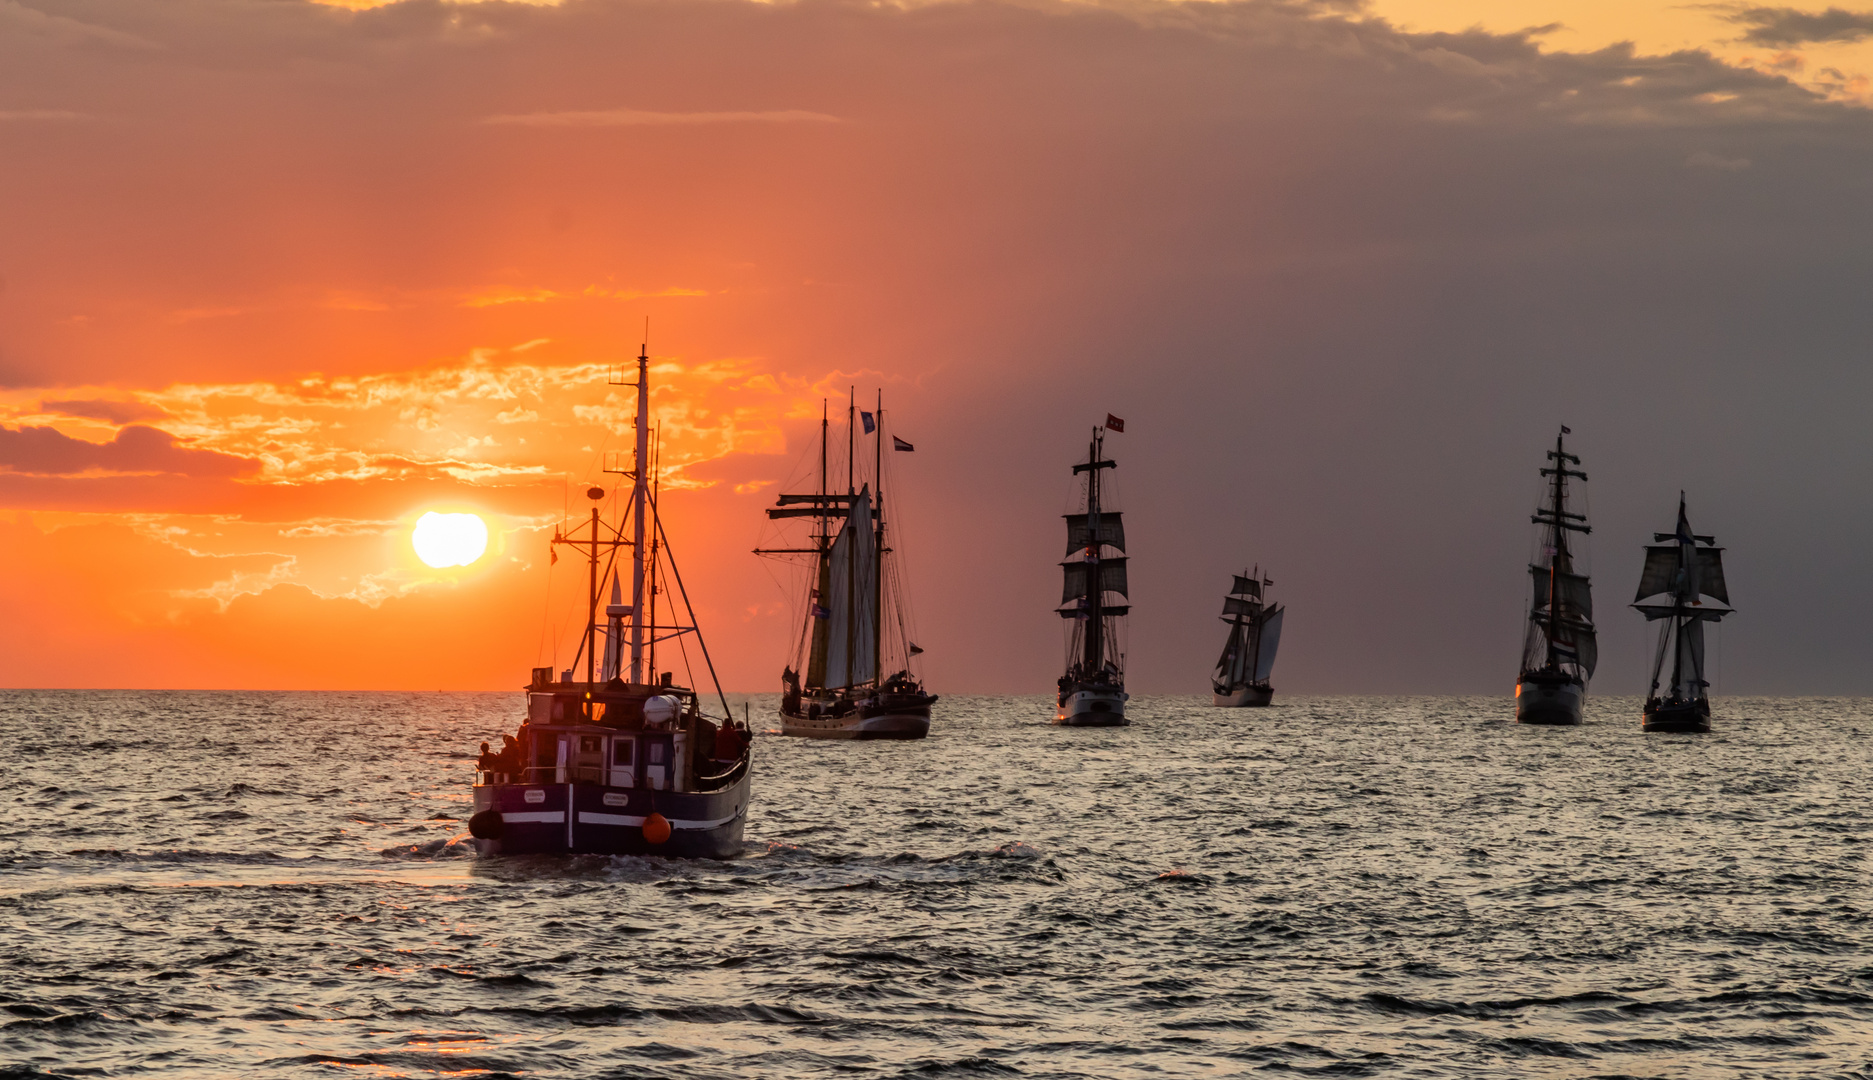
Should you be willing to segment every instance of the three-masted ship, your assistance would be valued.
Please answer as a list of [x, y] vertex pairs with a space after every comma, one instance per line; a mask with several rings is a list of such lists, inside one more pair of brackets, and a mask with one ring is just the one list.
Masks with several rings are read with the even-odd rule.
[[[1706, 732], [1710, 730], [1709, 684], [1705, 679], [1704, 624], [1717, 622], [1731, 612], [1721, 557], [1723, 549], [1716, 546], [1714, 537], [1693, 534], [1688, 522], [1682, 491], [1675, 532], [1654, 534], [1654, 544], [1647, 547], [1644, 567], [1633, 606], [1649, 620], [1661, 622], [1652, 670], [1650, 689], [1642, 711], [1642, 730], [1664, 732]], [[1661, 678], [1668, 655], [1671, 661], [1670, 680], [1661, 694]]]
[[1249, 575], [1235, 575], [1221, 618], [1231, 627], [1213, 677], [1213, 704], [1222, 707], [1262, 707], [1271, 704], [1273, 692], [1270, 680], [1280, 639], [1285, 606], [1265, 601], [1265, 591], [1273, 583], [1261, 573], [1258, 566]]
[[[767, 512], [770, 519], [804, 518], [812, 521], [811, 547], [757, 549], [757, 555], [811, 556], [813, 570], [802, 627], [790, 664], [783, 669], [780, 717], [782, 735], [834, 739], [920, 739], [928, 735], [936, 696], [927, 693], [913, 670], [913, 658], [923, 651], [908, 639], [900, 584], [887, 542], [884, 484], [884, 415], [881, 396], [875, 413], [860, 413], [848, 403], [847, 493], [828, 491], [828, 421], [823, 412], [819, 490], [810, 494], [782, 494]], [[859, 482], [856, 466], [858, 418], [875, 441], [873, 484]], [[909, 450], [909, 443], [893, 438], [895, 450]]]
[[[1104, 470], [1117, 468], [1114, 461], [1103, 459], [1103, 429], [1094, 427], [1087, 461], [1073, 466], [1073, 475], [1085, 474], [1083, 513], [1066, 515], [1068, 560], [1062, 563], [1064, 586], [1059, 614], [1070, 623], [1067, 650], [1067, 668], [1059, 680], [1055, 724], [1071, 726], [1123, 726], [1129, 723], [1125, 714], [1124, 653], [1119, 636], [1129, 609], [1124, 530], [1121, 513], [1104, 507], [1100, 480]], [[1108, 599], [1108, 593], [1121, 598], [1117, 604]]]
[[1515, 696], [1516, 721], [1529, 724], [1574, 725], [1581, 723], [1588, 683], [1597, 664], [1597, 634], [1592, 619], [1591, 585], [1588, 576], [1576, 572], [1569, 536], [1592, 532], [1585, 515], [1568, 511], [1569, 480], [1587, 481], [1587, 475], [1577, 468], [1581, 460], [1564, 449], [1565, 426], [1547, 456], [1553, 466], [1539, 470], [1548, 479], [1546, 503], [1530, 519], [1542, 529], [1542, 563], [1530, 565], [1532, 599]]
[[[674, 671], [658, 671], [658, 644], [693, 633], [712, 680], [714, 671], [658, 514], [648, 462], [649, 359], [645, 348], [638, 358], [635, 384], [615, 373], [612, 384], [637, 388], [633, 468], [606, 468], [633, 481], [622, 521], [613, 525], [600, 511], [610, 492], [596, 485], [587, 492], [594, 504], [582, 528], [557, 533], [551, 542], [585, 554], [588, 574], [584, 633], [572, 666], [557, 673], [551, 667], [535, 668], [528, 686], [526, 716], [497, 752], [484, 742], [476, 773], [469, 829], [482, 855], [585, 854], [728, 858], [740, 853], [750, 793], [750, 732], [733, 721], [718, 681], [714, 687], [723, 715], [706, 716], [697, 690], [675, 684]], [[683, 606], [659, 617], [655, 599], [673, 584]], [[600, 625], [601, 591], [608, 578], [612, 593]], [[631, 603], [623, 603], [621, 577], [628, 575]]]

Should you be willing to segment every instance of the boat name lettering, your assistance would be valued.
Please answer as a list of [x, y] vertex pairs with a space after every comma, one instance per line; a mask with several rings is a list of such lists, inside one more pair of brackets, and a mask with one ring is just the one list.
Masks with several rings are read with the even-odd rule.
[[603, 795], [603, 804], [607, 806], [620, 807], [627, 806], [629, 801], [629, 797], [626, 793], [608, 792]]
[[546, 794], [544, 790], [535, 789], [524, 792], [524, 801], [529, 804], [544, 803]]

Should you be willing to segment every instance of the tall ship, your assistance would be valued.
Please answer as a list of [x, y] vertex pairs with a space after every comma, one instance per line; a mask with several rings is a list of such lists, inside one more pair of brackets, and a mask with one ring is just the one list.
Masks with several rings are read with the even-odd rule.
[[1530, 519], [1541, 529], [1541, 562], [1528, 566], [1533, 587], [1521, 666], [1515, 690], [1516, 720], [1526, 724], [1574, 725], [1581, 724], [1588, 683], [1597, 664], [1597, 636], [1593, 621], [1590, 577], [1577, 572], [1569, 536], [1592, 532], [1585, 515], [1568, 511], [1569, 480], [1588, 481], [1578, 457], [1565, 451], [1564, 438], [1569, 430], [1563, 426], [1546, 458], [1553, 464], [1539, 472], [1548, 479], [1545, 503]]
[[[477, 764], [469, 829], [482, 855], [561, 854], [638, 855], [725, 859], [740, 854], [751, 791], [751, 737], [746, 727], [735, 723], [721, 689], [658, 513], [648, 454], [649, 357], [641, 349], [634, 384], [615, 371], [610, 382], [637, 388], [634, 455], [629, 470], [608, 462], [605, 471], [631, 479], [630, 498], [620, 501], [623, 521], [607, 521], [601, 508], [613, 498], [604, 487], [592, 486], [590, 520], [552, 538], [554, 561], [561, 546], [582, 553], [587, 564], [584, 630], [572, 666], [555, 673], [552, 667], [534, 668], [528, 685], [526, 715], [497, 752], [484, 741]], [[697, 690], [677, 684], [674, 670], [659, 670], [658, 646], [692, 634], [723, 712], [710, 717]], [[683, 607], [657, 611], [657, 596], [670, 596], [672, 586]]]
[[[1647, 546], [1645, 563], [1633, 606], [1649, 620], [1660, 622], [1649, 693], [1642, 709], [1642, 730], [1664, 732], [1709, 732], [1710, 712], [1705, 674], [1704, 624], [1717, 622], [1732, 612], [1722, 565], [1722, 548], [1716, 546], [1714, 537], [1693, 534], [1688, 522], [1682, 491], [1675, 532], [1654, 534], [1654, 544]], [[1661, 680], [1668, 657], [1671, 666], [1669, 680], [1661, 694]]]
[[1116, 463], [1103, 457], [1103, 428], [1093, 428], [1087, 461], [1073, 466], [1073, 475], [1085, 474], [1083, 512], [1067, 515], [1067, 561], [1063, 562], [1064, 582], [1060, 614], [1069, 624], [1066, 672], [1059, 678], [1055, 724], [1071, 726], [1127, 726], [1121, 633], [1129, 610], [1124, 530], [1121, 513], [1103, 506], [1101, 476], [1106, 469], [1116, 469]]
[[1270, 680], [1280, 639], [1285, 606], [1265, 601], [1265, 592], [1273, 583], [1260, 572], [1258, 565], [1250, 574], [1233, 576], [1233, 585], [1225, 599], [1222, 620], [1229, 624], [1230, 630], [1213, 677], [1213, 704], [1222, 707], [1264, 707], [1271, 703], [1273, 692]]
[[[875, 412], [861, 412], [849, 401], [847, 431], [847, 492], [829, 490], [829, 422], [823, 410], [818, 491], [807, 494], [782, 494], [767, 512], [770, 519], [807, 519], [812, 524], [807, 547], [756, 549], [756, 554], [810, 559], [811, 570], [801, 631], [790, 662], [782, 672], [781, 735], [829, 739], [921, 739], [928, 735], [935, 695], [928, 694], [913, 670], [913, 658], [924, 651], [909, 640], [901, 580], [887, 538], [884, 481], [884, 415], [881, 394]], [[857, 473], [858, 423], [862, 419], [865, 433], [874, 439], [872, 483], [861, 483]], [[912, 450], [911, 444], [893, 436], [894, 452]]]

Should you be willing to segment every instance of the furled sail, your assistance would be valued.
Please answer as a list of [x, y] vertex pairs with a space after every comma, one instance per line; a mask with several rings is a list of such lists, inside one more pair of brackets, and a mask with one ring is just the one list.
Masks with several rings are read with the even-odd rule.
[[1262, 597], [1262, 583], [1257, 579], [1240, 575], [1234, 575], [1233, 587], [1230, 591], [1231, 595], [1248, 596], [1258, 598]]
[[1285, 607], [1276, 607], [1269, 610], [1260, 621], [1259, 641], [1253, 681], [1257, 683], [1266, 683], [1271, 676], [1280, 639]]
[[1098, 567], [1098, 584], [1101, 591], [1128, 595], [1126, 567], [1126, 558], [1119, 557], [1090, 561], [1072, 561], [1061, 564], [1065, 573], [1061, 603], [1066, 604], [1089, 595], [1089, 585], [1094, 567]]
[[831, 547], [823, 580], [827, 587], [821, 592], [826, 636], [824, 688], [840, 688], [868, 682], [877, 678], [876, 627], [878, 593], [870, 492], [863, 488], [851, 504], [847, 520]]
[[[1084, 551], [1093, 545], [1095, 540], [1089, 514], [1071, 514], [1066, 516], [1068, 531], [1067, 555], [1071, 556]], [[1125, 538], [1121, 513], [1108, 511], [1099, 515], [1097, 542], [1121, 551], [1125, 551]]]

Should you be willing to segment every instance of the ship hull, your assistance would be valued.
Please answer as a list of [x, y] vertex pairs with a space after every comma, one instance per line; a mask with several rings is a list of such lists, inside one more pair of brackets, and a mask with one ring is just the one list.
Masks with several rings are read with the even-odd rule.
[[1123, 708], [1130, 695], [1121, 690], [1109, 687], [1083, 687], [1075, 686], [1061, 693], [1058, 698], [1054, 724], [1064, 726], [1107, 727], [1130, 725]]
[[885, 694], [859, 701], [844, 716], [836, 715], [835, 703], [806, 698], [799, 712], [780, 711], [781, 735], [825, 739], [868, 740], [878, 739], [907, 740], [923, 739], [928, 735], [935, 695], [920, 694]]
[[1235, 708], [1248, 707], [1266, 707], [1271, 703], [1273, 691], [1271, 686], [1258, 686], [1250, 685], [1230, 691], [1213, 691], [1213, 705], [1219, 707]]
[[[484, 856], [517, 855], [626, 855], [727, 860], [743, 853], [743, 829], [752, 785], [745, 767], [737, 780], [719, 789], [705, 792], [678, 792], [588, 784], [486, 784], [474, 788], [475, 817], [470, 820], [478, 853]], [[645, 821], [654, 812], [669, 822], [670, 835], [660, 844], [645, 835]]]
[[1646, 702], [1642, 715], [1642, 731], [1668, 733], [1708, 733], [1711, 729], [1708, 700], [1701, 698], [1692, 702], [1662, 702], [1652, 699]]
[[1586, 691], [1583, 683], [1567, 678], [1545, 678], [1538, 675], [1525, 675], [1517, 681], [1515, 699], [1517, 723], [1556, 726], [1580, 725], [1582, 721]]

